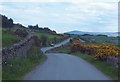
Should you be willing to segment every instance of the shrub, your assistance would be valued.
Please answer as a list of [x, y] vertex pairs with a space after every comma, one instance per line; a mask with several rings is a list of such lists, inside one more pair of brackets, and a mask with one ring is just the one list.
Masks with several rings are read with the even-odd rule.
[[29, 33], [25, 30], [17, 29], [14, 33], [19, 36], [22, 37], [26, 37], [28, 34]]
[[32, 37], [34, 38], [35, 44], [37, 47], [40, 47], [41, 45], [40, 46], [41, 40], [36, 36]]
[[46, 35], [42, 35], [41, 38], [41, 40], [42, 46], [46, 46], [47, 45], [48, 37]]
[[92, 44], [88, 44], [90, 45], [80, 42], [79, 40], [75, 40], [75, 42], [74, 40], [71, 46], [71, 52], [76, 52], [80, 51], [82, 53], [86, 53], [90, 55], [93, 55], [95, 59], [104, 60], [106, 60], [108, 56], [120, 57], [119, 52], [120, 54], [120, 49], [118, 47], [110, 45], [104, 44], [98, 45]]

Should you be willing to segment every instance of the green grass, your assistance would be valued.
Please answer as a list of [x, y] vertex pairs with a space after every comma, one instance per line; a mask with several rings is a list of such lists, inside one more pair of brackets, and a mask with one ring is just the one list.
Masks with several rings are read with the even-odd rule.
[[[64, 40], [63, 38], [65, 37], [61, 36], [60, 36], [48, 33], [42, 32], [35, 32], [35, 36], [36, 34], [40, 39], [42, 35], [43, 36], [47, 36], [47, 46], [50, 46], [49, 43], [54, 43], [55, 44], [60, 42]], [[55, 43], [54, 38], [56, 38], [56, 42]]]
[[2, 81], [2, 69], [0, 69], [0, 82]]
[[11, 30], [6, 29], [2, 29], [2, 39], [1, 37], [2, 41], [1, 39], [2, 43], [2, 47], [8, 47], [15, 43], [21, 41], [19, 40], [24, 39], [14, 34], [15, 33]]
[[[36, 67], [37, 65], [43, 62], [46, 58], [46, 56], [40, 51], [39, 47], [33, 46], [29, 51], [26, 58], [22, 58], [16, 59], [9, 61], [9, 63], [5, 66], [3, 68], [2, 73], [3, 71], [2, 79], [5, 80], [22, 80], [26, 74]], [[39, 54], [41, 54], [40, 58], [39, 56], [38, 53]], [[11, 66], [12, 63], [12, 68]]]
[[2, 48], [2, 28], [0, 28], [0, 48]]
[[[117, 69], [110, 65], [106, 62], [99, 61], [94, 59], [92, 56], [79, 53], [75, 53], [72, 55], [77, 56], [78, 56], [87, 61], [91, 63], [92, 64], [101, 71], [105, 74], [107, 75], [114, 80], [118, 80], [118, 69]], [[119, 78], [120, 78], [120, 77], [119, 76]]]
[[114, 45], [118, 45], [118, 42], [113, 42], [113, 40], [118, 40], [120, 38], [116, 37], [112, 37], [98, 36], [81, 36], [79, 37], [87, 41], [88, 42], [98, 44], [104, 43]]
[[57, 47], [47, 51], [46, 53], [68, 53], [69, 55], [70, 51], [70, 46], [69, 48], [70, 44], [71, 43], [66, 43], [68, 44], [58, 47]]
[[64, 47], [60, 47], [52, 49], [47, 51], [47, 53], [69, 53], [70, 51], [69, 47], [65, 46], [67, 47], [62, 46]]
[[55, 37], [57, 35], [53, 35], [48, 33], [40, 32], [36, 32], [35, 35], [37, 35], [40, 39], [42, 35], [44, 35], [50, 38]]

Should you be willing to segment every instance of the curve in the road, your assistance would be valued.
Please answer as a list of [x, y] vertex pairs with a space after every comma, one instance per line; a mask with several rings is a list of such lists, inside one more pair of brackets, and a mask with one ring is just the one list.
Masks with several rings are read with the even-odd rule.
[[40, 65], [34, 70], [28, 74], [25, 78], [25, 80], [109, 80], [111, 79], [106, 76], [101, 72], [93, 66], [87, 62], [80, 58], [75, 56], [72, 56], [68, 54], [62, 54], [58, 53], [54, 54], [55, 53], [50, 53], [45, 55], [47, 55], [47, 60]]
[[[46, 56], [47, 56], [47, 60], [45, 61], [34, 69], [34, 70], [25, 76], [24, 80], [109, 80], [111, 79], [106, 76], [92, 65], [87, 62], [84, 60], [78, 57], [67, 54], [57, 53], [47, 53]], [[46, 51], [65, 44], [69, 42], [70, 38], [64, 41], [59, 44], [58, 44], [53, 47], [47, 47], [40, 49], [44, 52], [46, 52]]]
[[40, 49], [44, 52], [46, 52], [48, 50], [50, 50], [54, 48], [59, 47], [62, 45], [64, 45], [68, 43], [71, 38], [67, 38], [69, 39], [63, 41], [63, 42], [57, 44], [53, 47], [45, 47]]

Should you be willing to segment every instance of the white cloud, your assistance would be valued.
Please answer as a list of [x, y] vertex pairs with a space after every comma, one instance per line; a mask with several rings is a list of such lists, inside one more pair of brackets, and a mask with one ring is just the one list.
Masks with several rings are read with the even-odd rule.
[[100, 2], [96, 2], [92, 3], [81, 3], [73, 5], [67, 7], [66, 10], [77, 11], [83, 11], [90, 12], [92, 10], [96, 10], [103, 9], [109, 11], [107, 10], [116, 11], [118, 8], [118, 3], [114, 3], [108, 2], [110, 3]]
[[[117, 3], [114, 3], [110, 0], [109, 1], [108, 3], [103, 1], [104, 0], [96, 0], [96, 2], [93, 2], [93, 0], [30, 0], [30, 1], [25, 3], [24, 0], [20, 0], [21, 3], [15, 2], [17, 0], [11, 0], [11, 3], [8, 3], [4, 2], [1, 6], [0, 4], [0, 8], [2, 8], [2, 10], [0, 10], [0, 13], [7, 15], [7, 16], [12, 18], [16, 21], [14, 22], [19, 22], [23, 24], [23, 25], [34, 24], [32, 25], [38, 24], [41, 26], [49, 26], [56, 30], [60, 32], [60, 31], [75, 30], [75, 29], [91, 31], [96, 31], [97, 27], [102, 27], [99, 31], [117, 31], [117, 26], [116, 22], [117, 18], [117, 10], [118, 6]], [[32, 2], [39, 2], [37, 3], [30, 3]], [[61, 2], [65, 2], [68, 4], [63, 3]], [[114, 30], [113, 29], [113, 27], [115, 27]], [[47, 2], [51, 2], [52, 3], [49, 3]], [[15, 3], [12, 3], [13, 1]], [[59, 29], [60, 27], [62, 29]], [[117, 0], [113, 0], [115, 1]], [[58, 26], [59, 28], [57, 28]]]
[[95, 0], [97, 1], [93, 0], [28, 0], [30, 1], [26, 0], [1, 0], [0, 2], [43, 2], [41, 3], [45, 2], [43, 3], [48, 2], [64, 2], [75, 3], [79, 3], [83, 2], [85, 3], [88, 2], [86, 3], [93, 2], [118, 2], [120, 0]]

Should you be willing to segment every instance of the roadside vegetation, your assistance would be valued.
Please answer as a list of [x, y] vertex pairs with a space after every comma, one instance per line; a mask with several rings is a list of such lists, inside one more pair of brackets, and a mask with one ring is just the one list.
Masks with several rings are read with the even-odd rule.
[[[21, 30], [21, 28], [14, 30], [6, 28], [2, 28], [4, 29], [1, 29], [0, 30], [2, 30], [2, 39], [1, 37], [2, 41], [2, 47], [9, 47], [15, 43], [19, 42], [20, 40], [24, 39], [24, 38], [21, 32], [23, 32], [19, 30]], [[51, 43], [55, 44], [60, 42], [69, 37], [66, 35], [67, 36], [61, 35], [62, 36], [53, 34], [42, 32], [43, 33], [39, 32], [35, 32], [35, 35], [38, 36], [38, 37], [43, 43], [42, 47], [43, 46], [50, 46]], [[16, 32], [17, 30], [17, 34]]]
[[70, 47], [68, 46], [59, 46], [61, 47], [57, 47], [50, 50], [46, 51], [46, 53], [65, 53], [70, 54]]
[[68, 35], [61, 34], [57, 34], [54, 30], [52, 30], [47, 27], [39, 27], [38, 24], [34, 26], [30, 25], [27, 26], [29, 27], [22, 26], [24, 25], [17, 23], [19, 24], [14, 24], [12, 19], [2, 15], [0, 15], [2, 18], [2, 28], [0, 28], [0, 32], [2, 36], [1, 39], [2, 43], [1, 46], [0, 44], [1, 48], [9, 47], [16, 43], [17, 43], [22, 40], [28, 36], [34, 35], [35, 43], [31, 48], [32, 49], [28, 50], [27, 56], [22, 58], [17, 58], [13, 60], [7, 60], [7, 64], [6, 64], [1, 68], [3, 68], [2, 71], [2, 80], [22, 80], [26, 74], [36, 67], [39, 64], [43, 62], [46, 58], [46, 57], [42, 51], [40, 49], [41, 47], [50, 46], [51, 44], [55, 44], [60, 42], [69, 37], [68, 36]]
[[[77, 35], [79, 36], [74, 35], [58, 34], [53, 30], [52, 30], [47, 27], [42, 28], [38, 26], [38, 24], [34, 26], [30, 25], [28, 25], [27, 29], [26, 27], [20, 24], [14, 24], [12, 19], [10, 18], [9, 20], [6, 16], [2, 16], [2, 29], [0, 29], [2, 36], [2, 47], [9, 47], [15, 43], [19, 42], [20, 41], [26, 37], [28, 35], [35, 35], [38, 37], [34, 37], [36, 42], [36, 44], [32, 46], [30, 50], [28, 52], [26, 57], [24, 58], [18, 58], [13, 60], [9, 60], [9, 61], [10, 62], [3, 66], [2, 73], [2, 79], [5, 80], [22, 80], [26, 74], [36, 67], [39, 64], [43, 62], [46, 58], [46, 56], [42, 52], [40, 49], [40, 47], [50, 46], [51, 44], [55, 44], [60, 42], [68, 38], [69, 38], [69, 36], [73, 37], [75, 39], [71, 39], [69, 43], [53, 49], [46, 52], [53, 53], [65, 53], [80, 57], [85, 60], [92, 64], [97, 68], [110, 77], [115, 80], [119, 79], [118, 78], [118, 74], [119, 70], [117, 69], [105, 62], [107, 57], [110, 56], [112, 56], [119, 57], [119, 53], [120, 51], [118, 41], [120, 38], [120, 37], [109, 37], [105, 35], [96, 35], [98, 36], [91, 35], [85, 34], [87, 35]], [[81, 42], [80, 43], [80, 38], [85, 41], [85, 43]]]
[[14, 31], [7, 29], [1, 29], [2, 31], [2, 41], [1, 39], [2, 43], [2, 47], [8, 47], [14, 44], [15, 43], [16, 43], [23, 39], [23, 38], [14, 34]]
[[53, 34], [45, 32], [35, 32], [35, 35], [39, 37], [39, 40], [40, 38], [43, 43], [43, 46], [50, 46], [50, 44], [56, 44], [61, 42], [69, 37], [68, 35], [60, 34]]
[[104, 35], [92, 35], [87, 34], [83, 35], [80, 35], [79, 38], [80, 38], [87, 42], [88, 43], [101, 44], [103, 43], [111, 45], [120, 46], [118, 43], [120, 39], [120, 37], [115, 37]]
[[0, 30], [2, 30], [2, 47], [8, 47], [15, 43], [20, 41], [21, 39], [25, 38], [26, 35], [32, 35], [34, 34], [38, 36], [40, 40], [41, 39], [42, 40], [44, 36], [46, 40], [43, 44], [45, 44], [41, 46], [48, 46], [52, 43], [55, 44], [60, 42], [67, 38], [68, 38], [68, 36], [64, 34], [57, 34], [56, 31], [49, 29], [49, 27], [39, 27], [38, 24], [34, 25], [29, 25], [26, 27], [21, 24], [17, 23], [17, 24], [14, 23], [12, 18], [9, 18], [4, 15], [1, 15], [0, 13], [0, 15], [2, 18], [2, 28]]
[[107, 62], [96, 60], [91, 56], [86, 54], [83, 54], [79, 52], [75, 53], [72, 53], [72, 55], [80, 57], [93, 65], [105, 74], [114, 80], [118, 80], [118, 78], [120, 78], [120, 76], [118, 76], [118, 74], [120, 71], [116, 68], [115, 68], [107, 63]]
[[109, 45], [104, 43], [100, 45], [92, 44], [90, 44], [84, 43], [79, 40], [74, 40], [72, 43], [71, 48], [71, 52], [74, 52], [72, 53], [80, 51], [82, 53], [87, 54], [92, 56], [96, 59], [98, 60], [102, 60], [106, 61], [107, 57], [111, 56], [118, 57], [120, 56], [119, 54], [120, 50], [120, 48], [116, 46]]
[[0, 48], [2, 48], [2, 28], [0, 26]]
[[[119, 71], [120, 73], [119, 69], [118, 69], [111, 65], [106, 62], [105, 59], [106, 56], [100, 56], [104, 58], [100, 60], [99, 59], [95, 59], [94, 55], [92, 51], [89, 53], [86, 52], [86, 53], [81, 52], [81, 50], [84, 51], [84, 48], [79, 49], [78, 50], [79, 46], [77, 43], [75, 48], [75, 45], [73, 50], [73, 44], [76, 44], [73, 42], [77, 39], [76, 36], [73, 40], [69, 40], [71, 41], [67, 44], [69, 45], [58, 47], [57, 48], [47, 51], [50, 53], [63, 53], [70, 54], [74, 56], [77, 56], [92, 64], [93, 65], [102, 72], [106, 75], [110, 77], [110, 78], [114, 80], [118, 80], [119, 77], [120, 79], [120, 76], [118, 76]], [[107, 51], [106, 52], [104, 48], [105, 53], [108, 53], [109, 50]], [[80, 44], [85, 44], [82, 46], [86, 47], [84, 45], [86, 44], [82, 43]], [[115, 53], [118, 51], [113, 52]], [[97, 43], [96, 47], [98, 45]], [[112, 49], [111, 46], [110, 49]], [[92, 49], [94, 48], [89, 48]], [[97, 53], [96, 55], [98, 55]], [[79, 41], [78, 42], [79, 44]]]
[[2, 67], [0, 70], [0, 82], [2, 81]]
[[3, 66], [2, 73], [4, 74], [2, 76], [4, 77], [1, 79], [6, 80], [22, 80], [26, 74], [36, 67], [38, 65], [43, 62], [46, 58], [46, 57], [42, 52], [41, 50], [40, 52], [40, 48], [36, 46], [34, 46], [28, 51], [27, 56], [26, 58], [19, 58], [14, 60], [8, 61], [10, 62], [6, 64], [8, 65]]

